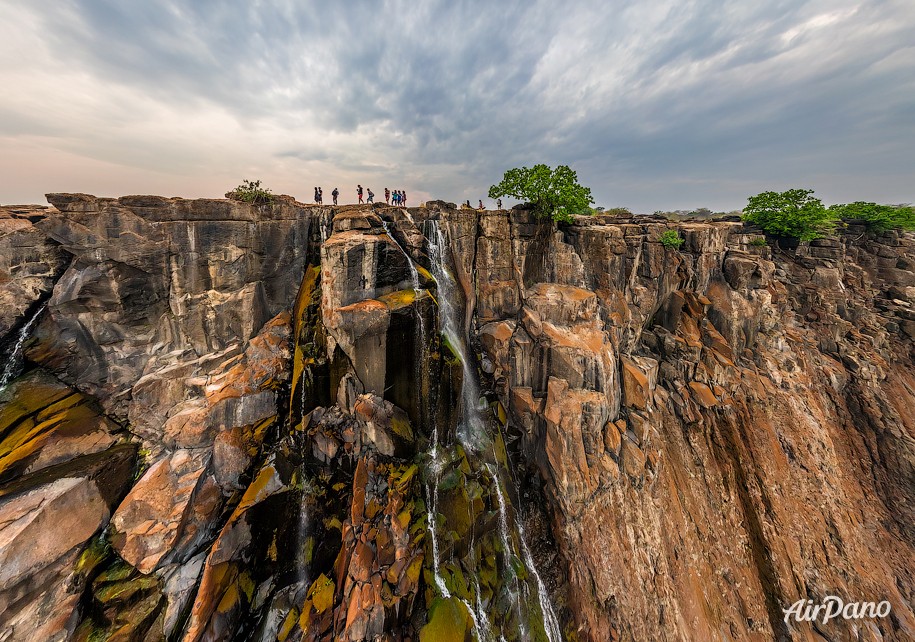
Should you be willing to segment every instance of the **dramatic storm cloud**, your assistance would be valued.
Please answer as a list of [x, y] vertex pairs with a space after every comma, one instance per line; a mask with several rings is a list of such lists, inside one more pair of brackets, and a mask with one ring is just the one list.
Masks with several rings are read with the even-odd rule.
[[704, 206], [721, 209], [741, 208], [747, 195], [767, 189], [811, 187], [828, 202], [862, 199], [896, 202], [913, 200], [915, 164], [915, 4], [909, 0], [637, 1], [585, 2], [351, 1], [330, 3], [163, 0], [143, 2], [116, 0], [0, 0], [4, 20], [0, 25], [0, 202], [40, 202], [45, 191], [87, 191], [105, 195], [144, 192], [216, 197], [246, 178], [259, 178], [275, 190], [310, 200], [312, 186], [339, 187], [350, 201], [357, 181], [380, 193], [384, 186], [406, 188], [414, 204], [426, 197], [477, 201], [508, 167], [541, 162], [570, 164], [603, 206], [627, 205], [637, 211]]

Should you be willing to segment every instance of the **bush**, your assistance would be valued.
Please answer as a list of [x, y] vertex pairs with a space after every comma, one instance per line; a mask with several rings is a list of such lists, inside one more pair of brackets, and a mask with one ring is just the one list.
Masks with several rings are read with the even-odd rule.
[[761, 238], [757, 237], [757, 238], [752, 239], [748, 245], [761, 247], [767, 245], [767, 242], [765, 238]]
[[624, 207], [615, 207], [604, 210], [602, 213], [606, 215], [626, 217], [631, 216], [632, 212], [628, 208]]
[[855, 202], [850, 204], [839, 204], [830, 206], [829, 210], [835, 213], [838, 218], [863, 220], [870, 231], [881, 232], [893, 229], [915, 230], [915, 207], [904, 205], [886, 205], [867, 202]]
[[590, 205], [594, 202], [589, 188], [581, 186], [577, 181], [577, 174], [567, 166], [561, 165], [554, 170], [543, 164], [538, 164], [531, 168], [524, 167], [511, 169], [505, 172], [502, 180], [499, 184], [490, 186], [488, 194], [489, 198], [510, 197], [530, 202], [534, 207], [534, 214], [542, 218], [550, 218], [556, 221], [570, 222], [573, 215], [591, 213]]
[[748, 198], [748, 206], [744, 210], [743, 219], [757, 225], [770, 235], [794, 238], [804, 241], [812, 240], [828, 234], [834, 230], [837, 213], [825, 208], [820, 200], [812, 196], [813, 190], [803, 189], [792, 189], [781, 193], [773, 192], [764, 192]]
[[227, 198], [255, 204], [262, 204], [271, 202], [274, 197], [270, 189], [261, 187], [261, 180], [251, 181], [245, 179], [242, 184], [226, 194]]
[[684, 239], [679, 234], [676, 230], [667, 230], [659, 236], [659, 241], [664, 247], [677, 249], [684, 243]]

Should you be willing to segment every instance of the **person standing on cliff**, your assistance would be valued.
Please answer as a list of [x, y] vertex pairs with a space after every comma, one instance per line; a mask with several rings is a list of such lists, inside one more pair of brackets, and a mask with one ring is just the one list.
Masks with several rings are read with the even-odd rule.
[[406, 192], [402, 190], [401, 192], [402, 200], [402, 206], [405, 207], [406, 207], [407, 197]]
[[323, 189], [322, 187], [318, 187], [318, 204], [324, 205], [323, 204]]
[[502, 203], [501, 199], [497, 199], [496, 203], [497, 209], [498, 210], [502, 210]]
[[367, 192], [367, 202], [370, 203], [374, 203], [374, 194], [371, 189], [372, 188], [366, 188]]
[[363, 204], [363, 189], [361, 185], [362, 184], [357, 184], [357, 194], [358, 202], [359, 204]]
[[479, 199], [479, 204], [478, 209], [482, 211], [483, 209], [484, 211], [484, 206], [481, 199], [480, 201]]
[[333, 204], [336, 206], [338, 203], [339, 190], [335, 187], [333, 191], [332, 192]]
[[317, 205], [319, 202], [319, 190], [317, 186], [315, 186], [314, 189], [314, 201]]
[[390, 190], [386, 187], [384, 189], [384, 195], [386, 204], [390, 205], [390, 198], [391, 194]]

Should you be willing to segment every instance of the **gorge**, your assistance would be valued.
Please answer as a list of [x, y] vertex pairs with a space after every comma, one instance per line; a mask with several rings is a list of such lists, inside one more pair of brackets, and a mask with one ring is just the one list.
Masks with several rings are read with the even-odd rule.
[[[852, 221], [838, 236], [792, 246], [778, 243], [738, 220], [673, 221], [651, 216], [587, 216], [557, 226], [522, 208], [484, 212], [433, 200], [418, 207], [304, 205], [287, 196], [259, 205], [229, 200], [48, 194], [49, 206], [0, 206], [0, 606], [0, 640], [241, 640], [587, 641], [628, 640], [912, 640], [915, 629], [915, 237], [895, 231], [874, 235]], [[892, 604], [887, 617], [795, 622], [783, 613], [800, 599], [821, 603], [828, 597]], [[658, 241], [671, 228], [685, 240], [678, 249]]]

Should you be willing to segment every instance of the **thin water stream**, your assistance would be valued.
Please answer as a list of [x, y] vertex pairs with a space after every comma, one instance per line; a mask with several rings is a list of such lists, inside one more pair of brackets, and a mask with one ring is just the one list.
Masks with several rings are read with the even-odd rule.
[[46, 308], [46, 304], [41, 304], [24, 325], [20, 329], [17, 335], [16, 340], [0, 375], [0, 392], [14, 379], [21, 373], [23, 364], [23, 351], [24, 345], [30, 334], [32, 329], [39, 318]]

